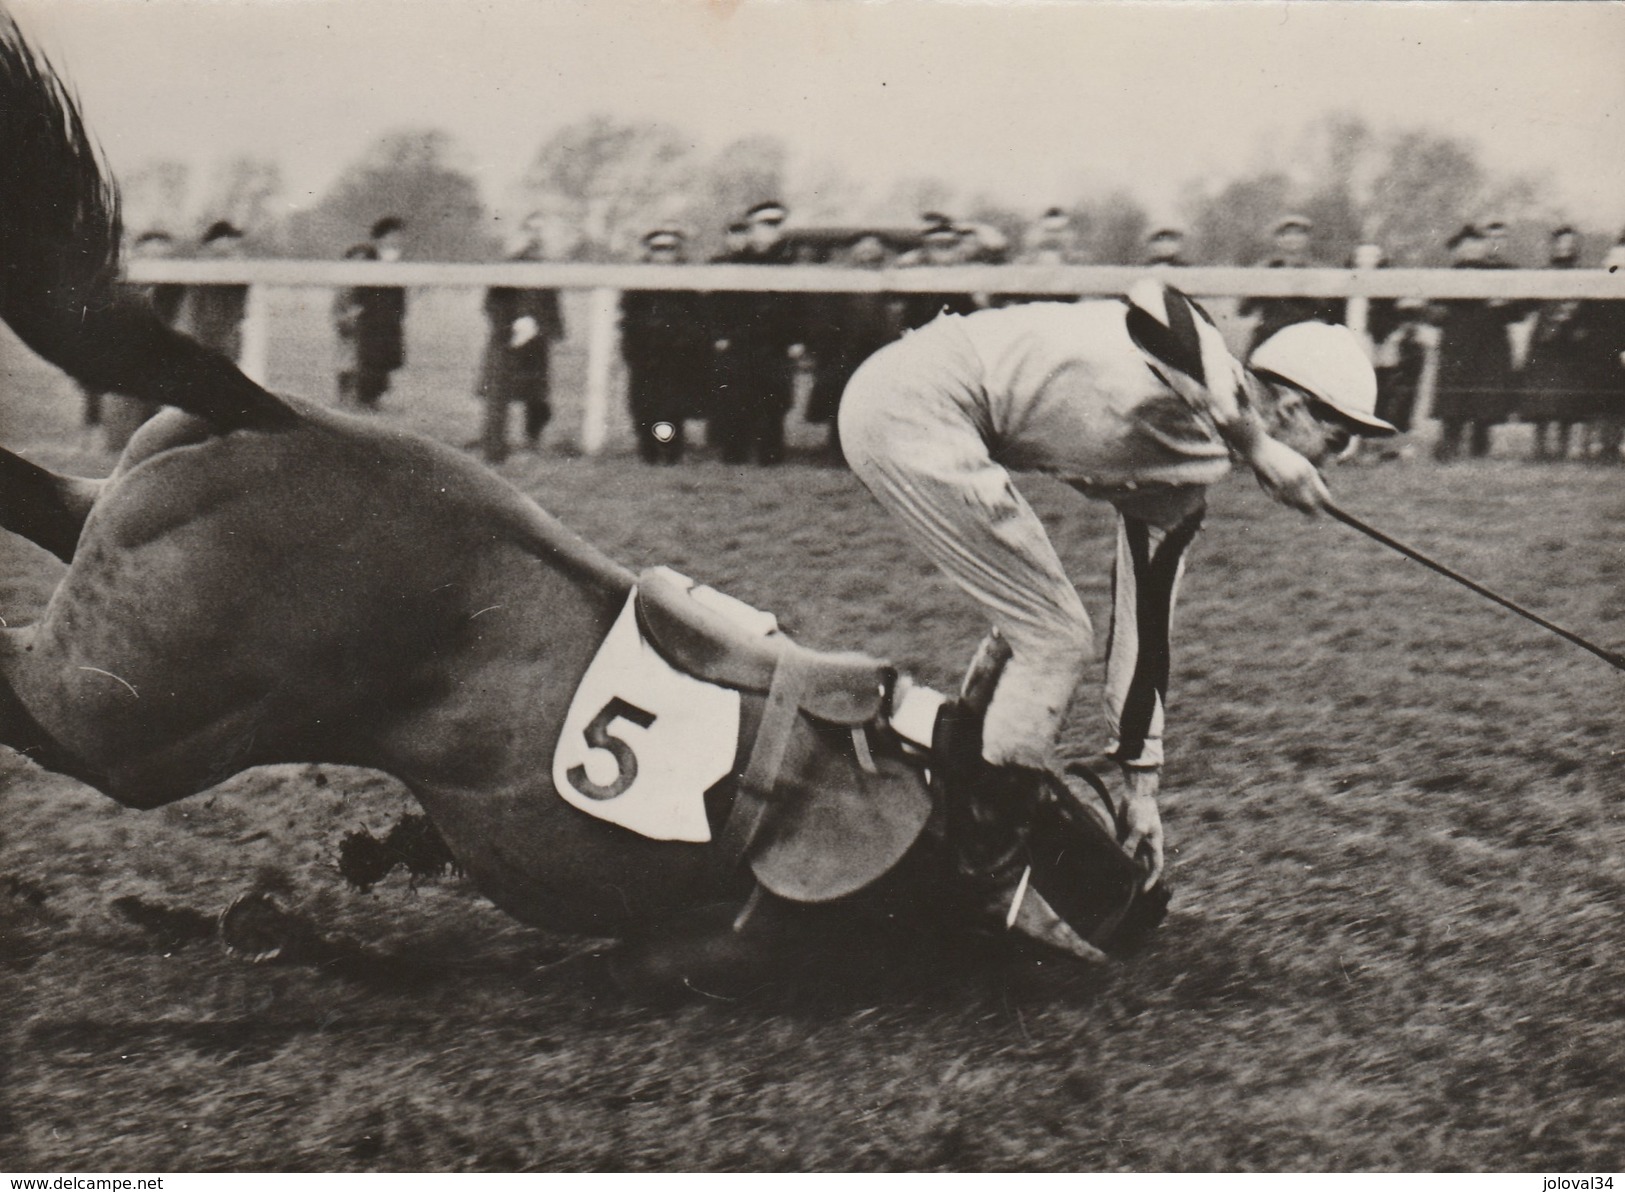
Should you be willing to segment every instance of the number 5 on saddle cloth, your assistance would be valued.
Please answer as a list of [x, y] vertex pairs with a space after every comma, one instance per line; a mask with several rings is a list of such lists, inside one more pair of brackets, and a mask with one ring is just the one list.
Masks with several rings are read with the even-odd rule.
[[891, 869], [921, 834], [933, 806], [920, 763], [888, 725], [895, 669], [861, 654], [827, 654], [805, 649], [778, 632], [774, 618], [662, 567], [644, 573], [581, 681], [562, 728], [551, 768], [558, 795], [580, 810], [651, 838], [717, 845], [731, 864], [744, 860], [768, 891], [800, 902], [825, 902], [860, 890]]

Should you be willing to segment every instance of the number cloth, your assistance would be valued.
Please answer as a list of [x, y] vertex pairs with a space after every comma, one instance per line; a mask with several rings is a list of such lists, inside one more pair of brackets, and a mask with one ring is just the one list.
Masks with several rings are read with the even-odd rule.
[[636, 621], [634, 591], [596, 654], [574, 695], [553, 760], [553, 780], [560, 797], [575, 808], [653, 839], [702, 843], [712, 839], [704, 803], [705, 791], [733, 770], [739, 743], [741, 697], [737, 691], [704, 682], [674, 669], [643, 637]]

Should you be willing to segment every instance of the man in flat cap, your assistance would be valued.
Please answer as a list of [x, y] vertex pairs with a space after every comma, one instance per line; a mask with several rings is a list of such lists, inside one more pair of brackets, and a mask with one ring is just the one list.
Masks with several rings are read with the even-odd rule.
[[[841, 441], [850, 465], [903, 532], [980, 605], [1013, 650], [986, 714], [980, 741], [986, 787], [999, 792], [1017, 838], [1064, 713], [1095, 648], [1090, 622], [1040, 520], [1014, 485], [1011, 472], [1046, 472], [1117, 509], [1118, 531], [1104, 693], [1112, 756], [1126, 772], [1128, 848], [1144, 845], [1152, 856], [1152, 881], [1162, 869], [1162, 829], [1156, 801], [1163, 755], [1163, 717], [1169, 674], [1169, 624], [1184, 557], [1203, 520], [1206, 490], [1239, 458], [1276, 500], [1312, 514], [1329, 500], [1315, 464], [1339, 451], [1353, 434], [1387, 434], [1393, 429], [1374, 417], [1376, 381], [1362, 345], [1347, 328], [1311, 322], [1288, 325], [1256, 349], [1249, 369], [1236, 360], [1203, 309], [1172, 288], [1149, 280], [1136, 285], [1128, 300], [1030, 304], [941, 318], [873, 355], [852, 377], [840, 409]], [[960, 864], [1001, 896], [1020, 874], [1019, 849], [991, 831]]]
[[[621, 298], [623, 355], [627, 368], [629, 405], [641, 460], [650, 464], [677, 464], [685, 449], [684, 420], [697, 412], [704, 388], [709, 383], [713, 339], [703, 295], [679, 290], [626, 291]], [[650, 230], [642, 239], [644, 262], [672, 266], [685, 262], [686, 236], [677, 228], [663, 227]]]
[[[1513, 361], [1509, 325], [1525, 317], [1529, 308], [1524, 303], [1477, 299], [1447, 299], [1430, 304], [1429, 319], [1439, 328], [1438, 359], [1432, 415], [1440, 421], [1440, 436], [1434, 447], [1435, 458], [1443, 462], [1457, 458], [1464, 448], [1473, 459], [1489, 455], [1492, 428], [1506, 421], [1511, 409]], [[1481, 228], [1468, 223], [1447, 240], [1455, 269], [1481, 269], [1506, 268], [1490, 261], [1488, 239]]]
[[[716, 294], [712, 301], [719, 369], [708, 427], [709, 438], [725, 462], [738, 463], [753, 460], [765, 466], [781, 462], [785, 453], [784, 420], [792, 405], [796, 363], [791, 353], [804, 339], [799, 295], [792, 293], [744, 291]], [[727, 254], [723, 262], [736, 265], [789, 265], [796, 261], [782, 234], [789, 210], [774, 199], [755, 204], [745, 212], [745, 244], [739, 252]]]
[[[927, 212], [921, 218], [920, 242], [918, 247], [899, 258], [896, 266], [903, 269], [951, 267], [964, 264], [962, 233], [954, 220], [941, 212]], [[921, 328], [944, 313], [967, 314], [980, 308], [974, 296], [964, 292], [912, 292], [902, 295], [898, 301], [899, 318], [904, 330]]]
[[[246, 312], [249, 287], [241, 284], [188, 285], [176, 324], [179, 329], [236, 361], [240, 359], [242, 347], [242, 325]], [[224, 260], [237, 259], [243, 255], [244, 233], [229, 220], [217, 220], [207, 228], [199, 240], [204, 258]]]
[[[489, 329], [477, 388], [483, 411], [480, 446], [487, 462], [501, 463], [509, 453], [508, 425], [511, 406], [522, 406], [525, 448], [537, 451], [545, 427], [551, 419], [550, 384], [552, 346], [566, 334], [558, 291], [549, 289], [497, 286], [487, 289], [482, 306]], [[546, 257], [546, 221], [539, 212], [525, 218], [509, 245], [508, 261], [537, 262]]]
[[[1334, 324], [1344, 320], [1344, 306], [1341, 300], [1297, 297], [1248, 297], [1238, 305], [1237, 311], [1242, 317], [1257, 316], [1248, 347], [1249, 354], [1283, 327], [1297, 322], [1316, 321]], [[1274, 252], [1266, 263], [1267, 268], [1314, 268], [1322, 266], [1311, 254], [1312, 223], [1306, 216], [1291, 214], [1279, 219], [1273, 229]]]
[[1011, 257], [1011, 247], [1009, 238], [998, 226], [984, 221], [970, 220], [957, 222], [955, 226], [960, 238], [960, 258], [962, 263], [977, 265], [998, 265], [1008, 263]]
[[[1023, 238], [1022, 250], [1015, 262], [1020, 265], [1054, 268], [1087, 263], [1076, 226], [1070, 214], [1061, 208], [1052, 206], [1044, 211], [1027, 230]], [[1076, 300], [1077, 294], [1036, 293], [1001, 293], [991, 296], [991, 306], [1005, 306], [1031, 302]]]
[[1480, 225], [1485, 241], [1484, 268], [1515, 268], [1509, 254], [1510, 230], [1505, 221], [1500, 219], [1490, 219]]
[[[1573, 447], [1586, 456], [1590, 429], [1605, 421], [1620, 397], [1617, 391], [1625, 387], [1625, 373], [1621, 373], [1619, 355], [1625, 348], [1625, 337], [1615, 342], [1616, 331], [1609, 325], [1614, 303], [1557, 298], [1538, 303], [1529, 356], [1522, 373], [1521, 415], [1534, 426], [1533, 460], [1565, 460]], [[1580, 241], [1576, 229], [1566, 224], [1551, 232], [1548, 269], [1572, 269], [1580, 267]], [[1616, 445], [1613, 462], [1620, 462]]]
[[[177, 321], [185, 295], [185, 287], [177, 283], [161, 283], [149, 285], [127, 283], [129, 291], [148, 302], [163, 322], [173, 326]], [[161, 260], [173, 258], [176, 247], [173, 235], [160, 228], [151, 228], [138, 235], [131, 244], [131, 257], [135, 260]]]
[[1060, 207], [1050, 207], [1043, 212], [1028, 231], [1024, 240], [1020, 263], [1027, 264], [1059, 266], [1081, 264], [1085, 263], [1076, 227], [1070, 215]]
[[[390, 386], [391, 374], [404, 364], [404, 323], [407, 295], [401, 287], [363, 286], [342, 290], [334, 303], [335, 328], [344, 347], [353, 349], [354, 371], [340, 374], [340, 401], [372, 411]], [[345, 255], [347, 259], [393, 262], [402, 257], [405, 223], [397, 216], [386, 216], [373, 223], [367, 241], [353, 246]]]
[[1154, 229], [1147, 237], [1145, 263], [1149, 266], [1183, 267], [1188, 264], [1183, 255], [1185, 238], [1182, 230], [1170, 225], [1165, 225]]

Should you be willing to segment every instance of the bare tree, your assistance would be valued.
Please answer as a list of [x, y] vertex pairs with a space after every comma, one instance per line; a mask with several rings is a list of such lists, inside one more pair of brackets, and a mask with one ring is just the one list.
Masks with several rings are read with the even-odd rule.
[[1216, 189], [1191, 188], [1184, 205], [1203, 260], [1248, 263], [1268, 255], [1270, 225], [1287, 211], [1301, 212], [1314, 220], [1316, 255], [1329, 264], [1341, 264], [1360, 242], [1380, 243], [1394, 263], [1420, 265], [1443, 262], [1443, 243], [1461, 223], [1491, 215], [1511, 221], [1543, 211], [1545, 187], [1536, 179], [1494, 176], [1483, 164], [1474, 144], [1424, 127], [1375, 130], [1357, 116], [1335, 112], [1307, 126], [1288, 150], [1284, 164], [1268, 165]]
[[1182, 205], [1187, 216], [1198, 259], [1214, 263], [1250, 264], [1267, 257], [1270, 248], [1269, 227], [1288, 207], [1292, 194], [1292, 181], [1283, 173], [1269, 172], [1230, 181], [1215, 193], [1208, 193], [1198, 186], [1190, 188]]
[[539, 148], [521, 183], [521, 193], [532, 206], [549, 209], [574, 222], [589, 256], [606, 257], [627, 252], [646, 228], [691, 204], [695, 174], [692, 140], [670, 125], [647, 122], [625, 122], [598, 114], [560, 129]]
[[1374, 179], [1366, 227], [1376, 242], [1382, 244], [1394, 260], [1406, 263], [1441, 263], [1443, 242], [1455, 228], [1474, 215], [1485, 193], [1487, 178], [1472, 147], [1462, 142], [1419, 129], [1397, 133], [1390, 143], [1383, 166]]
[[854, 220], [865, 203], [864, 187], [839, 162], [824, 160], [812, 164], [805, 170], [796, 172], [792, 181], [782, 195], [800, 221], [808, 223], [841, 224]]
[[1090, 260], [1100, 264], [1138, 264], [1144, 255], [1144, 242], [1149, 229], [1150, 218], [1145, 208], [1133, 194], [1123, 189], [1117, 189], [1099, 198], [1085, 201], [1077, 206], [1073, 215], [1083, 235], [1083, 242]]
[[360, 160], [347, 167], [316, 206], [289, 218], [285, 240], [290, 253], [308, 256], [334, 256], [363, 236], [374, 221], [388, 214], [403, 218], [407, 223], [412, 255], [423, 259], [470, 260], [489, 258], [494, 251], [483, 201], [475, 178], [457, 163], [456, 145], [449, 134], [432, 128], [395, 131], [378, 139]]
[[736, 216], [752, 205], [761, 202], [783, 200], [788, 150], [781, 139], [769, 136], [752, 136], [733, 141], [720, 150], [707, 164], [705, 170], [707, 195], [714, 213], [722, 219]]

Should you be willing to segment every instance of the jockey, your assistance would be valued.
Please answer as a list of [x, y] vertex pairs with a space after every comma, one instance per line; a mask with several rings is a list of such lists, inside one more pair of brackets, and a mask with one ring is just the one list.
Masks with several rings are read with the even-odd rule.
[[[1200, 307], [1163, 283], [1143, 282], [1123, 301], [1047, 302], [941, 317], [869, 358], [846, 387], [839, 414], [841, 443], [854, 472], [925, 553], [983, 607], [1012, 650], [982, 725], [983, 789], [991, 789], [1014, 836], [1049, 764], [1059, 724], [1094, 649], [1090, 621], [1037, 516], [1012, 483], [1011, 471], [1048, 473], [1118, 511], [1112, 629], [1106, 650], [1105, 701], [1113, 757], [1126, 774], [1125, 848], [1150, 855], [1149, 889], [1163, 867], [1163, 836], [1157, 803], [1169, 658], [1169, 626], [1184, 557], [1204, 518], [1206, 489], [1241, 459], [1273, 498], [1312, 516], [1331, 499], [1315, 466], [1347, 445], [1352, 435], [1393, 434], [1393, 427], [1374, 417], [1376, 379], [1362, 347], [1347, 328], [1317, 322], [1288, 325], [1262, 344], [1244, 369]], [[1007, 846], [963, 842], [961, 864], [1002, 889], [1019, 863]]]

